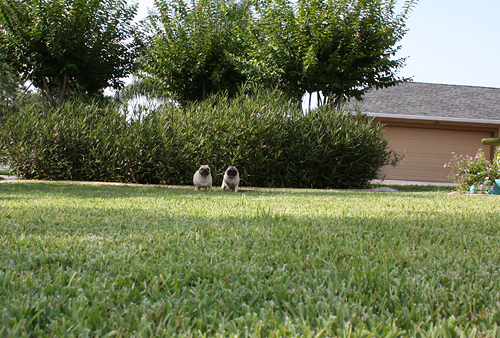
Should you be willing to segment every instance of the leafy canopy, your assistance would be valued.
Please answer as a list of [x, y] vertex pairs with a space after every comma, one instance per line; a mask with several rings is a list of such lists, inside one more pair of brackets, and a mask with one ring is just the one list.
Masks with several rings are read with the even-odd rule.
[[405, 21], [417, 0], [406, 0], [401, 13], [395, 13], [396, 0], [243, 0], [239, 2], [212, 0], [203, 0], [188, 2], [181, 0], [157, 0], [158, 15], [150, 16], [152, 42], [143, 64], [143, 76], [184, 101], [204, 99], [206, 93], [225, 91], [234, 92], [243, 81], [255, 83], [269, 87], [277, 87], [299, 102], [306, 92], [322, 91], [327, 101], [338, 106], [350, 98], [362, 99], [365, 92], [372, 88], [384, 88], [409, 80], [398, 76], [398, 70], [404, 66], [405, 58], [395, 59], [395, 55], [399, 48], [397, 44], [407, 31]]
[[61, 102], [71, 95], [98, 95], [105, 87], [120, 88], [123, 84], [123, 79], [133, 71], [133, 62], [137, 55], [140, 44], [137, 35], [137, 24], [133, 23], [137, 5], [128, 6], [126, 0], [3, 0], [0, 4], [0, 43], [5, 46], [1, 58], [23, 76], [23, 80], [32, 82], [34, 86], [42, 91], [43, 96], [51, 106]]
[[231, 95], [237, 94], [237, 85], [245, 81], [245, 76], [240, 73], [231, 59], [231, 55], [240, 55], [247, 49], [246, 43], [238, 32], [241, 26], [247, 23], [249, 19], [248, 7], [241, 3], [228, 3], [216, 0], [202, 0], [190, 2], [182, 0], [158, 0], [154, 1], [159, 13], [149, 16], [151, 39], [147, 54], [142, 60], [142, 78], [167, 92], [181, 102], [187, 102], [205, 99], [210, 93], [227, 92]]
[[405, 21], [416, 1], [406, 1], [402, 13], [395, 13], [396, 0], [300, 0], [296, 1], [280, 0], [261, 0], [255, 8], [256, 14], [256, 23], [260, 34], [248, 34], [252, 42], [251, 58], [243, 61], [247, 70], [252, 70], [253, 60], [260, 60], [261, 77], [275, 83], [293, 97], [300, 99], [305, 92], [321, 91], [328, 101], [338, 106], [344, 101], [352, 97], [361, 100], [363, 95], [368, 89], [388, 87], [407, 80], [397, 76], [397, 71], [404, 66], [405, 58], [393, 59], [400, 47], [396, 45], [407, 31]]
[[9, 109], [14, 103], [18, 96], [22, 95], [22, 84], [18, 75], [11, 67], [4, 63], [0, 63], [0, 116], [2, 114], [3, 109]]

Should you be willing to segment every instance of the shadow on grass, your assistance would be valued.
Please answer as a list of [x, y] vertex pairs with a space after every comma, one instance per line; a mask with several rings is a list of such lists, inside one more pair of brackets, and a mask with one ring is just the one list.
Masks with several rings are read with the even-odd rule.
[[451, 192], [454, 187], [444, 186], [392, 185], [372, 185], [372, 188], [388, 187], [397, 190], [397, 192], [371, 191], [366, 189], [305, 189], [271, 188], [257, 188], [241, 187], [238, 193], [223, 191], [216, 186], [212, 192], [198, 191], [188, 186], [181, 186], [177, 187], [156, 185], [149, 186], [145, 185], [121, 185], [90, 183], [78, 183], [43, 181], [18, 181], [14, 182], [6, 182], [0, 185], [0, 198], [6, 199], [1, 194], [6, 193], [15, 194], [16, 196], [45, 194], [74, 197], [99, 198], [119, 198], [173, 196], [181, 196], [197, 198], [202, 198], [228, 196], [274, 196], [278, 197], [287, 196], [314, 196], [321, 197], [344, 196], [361, 197], [371, 194], [392, 195], [401, 192], [409, 193], [414, 192]]
[[[421, 224], [429, 221], [432, 226], [437, 228], [436, 222], [455, 223], [459, 218], [470, 223], [464, 210], [449, 207], [457, 198], [443, 194], [415, 194], [411, 192], [446, 192], [445, 187], [427, 186], [392, 186], [411, 189], [401, 193], [360, 191], [352, 190], [262, 189], [245, 190], [237, 193], [218, 190], [212, 192], [196, 191], [192, 188], [181, 188], [79, 184], [56, 182], [32, 182], [16, 182], [0, 185], [0, 202], [25, 202], [12, 205], [13, 215], [19, 210], [24, 214], [28, 210], [31, 215], [23, 220], [36, 228], [36, 218], [43, 224], [51, 224], [56, 228], [72, 231], [73, 223], [87, 223], [86, 217], [95, 218], [87, 230], [99, 232], [101, 228], [113, 229], [118, 224], [120, 229], [138, 226], [148, 226], [154, 224], [167, 227], [180, 225], [203, 226], [208, 222], [217, 224], [242, 225], [257, 224], [266, 220], [273, 224], [290, 223], [296, 226], [305, 226], [312, 222], [316, 224], [321, 223], [328, 227], [332, 224], [364, 224], [363, 227], [400, 222]], [[490, 209], [487, 213], [492, 217], [499, 217], [500, 213]], [[440, 205], [436, 206], [434, 200], [439, 195]], [[42, 200], [47, 198], [52, 199], [47, 204]], [[473, 213], [472, 218], [480, 216]]]
[[[25, 233], [37, 232], [76, 233], [113, 233], [155, 231], [203, 230], [212, 227], [229, 227], [239, 231], [244, 228], [267, 227], [270, 232], [277, 227], [310, 229], [315, 228], [330, 229], [334, 234], [351, 233], [354, 237], [350, 240], [357, 241], [366, 231], [375, 233], [397, 228], [402, 232], [427, 230], [441, 234], [444, 230], [444, 224], [453, 224], [457, 227], [471, 231], [470, 238], [475, 237], [481, 232], [479, 223], [491, 234], [496, 234], [500, 218], [500, 210], [489, 209], [480, 214], [470, 212], [474, 205], [463, 208], [447, 208], [453, 199], [443, 194], [440, 200], [445, 202], [441, 205], [427, 204], [437, 198], [436, 194], [406, 194], [391, 193], [344, 190], [305, 190], [265, 189], [249, 190], [236, 194], [220, 190], [212, 192], [198, 192], [193, 189], [182, 188], [78, 185], [56, 183], [36, 182], [38, 183], [0, 185], [0, 202], [24, 202], [6, 208], [6, 215], [0, 214], [0, 224], [3, 216], [15, 222], [0, 231], [15, 232], [20, 225]], [[325, 197], [326, 204], [316, 210], [316, 197]], [[53, 202], [59, 199], [69, 199], [63, 203]], [[51, 202], [45, 203], [43, 198], [51, 198]], [[304, 212], [296, 212], [295, 208], [301, 208]], [[406, 233], [407, 238], [413, 238], [412, 234]]]

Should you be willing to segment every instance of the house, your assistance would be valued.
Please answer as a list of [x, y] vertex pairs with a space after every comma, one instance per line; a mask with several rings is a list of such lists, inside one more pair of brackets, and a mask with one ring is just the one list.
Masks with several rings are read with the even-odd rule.
[[347, 107], [357, 107], [363, 112], [384, 124], [384, 136], [389, 140], [389, 147], [400, 153], [405, 152], [406, 156], [400, 165], [394, 168], [390, 166], [384, 167], [380, 175], [386, 179], [420, 180], [435, 182], [451, 182], [447, 177], [451, 170], [443, 165], [451, 160], [453, 151], [459, 155], [475, 155], [480, 147], [488, 158], [493, 158], [494, 146], [481, 146], [482, 138], [500, 137], [500, 88], [492, 88], [424, 83], [408, 82], [397, 86], [368, 92], [362, 102], [354, 101], [348, 102]]

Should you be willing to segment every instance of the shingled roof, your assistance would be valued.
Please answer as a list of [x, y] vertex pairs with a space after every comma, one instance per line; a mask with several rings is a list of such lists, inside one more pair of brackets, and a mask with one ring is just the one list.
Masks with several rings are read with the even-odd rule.
[[347, 108], [356, 106], [369, 116], [400, 117], [435, 120], [448, 120], [484, 123], [493, 122], [497, 124], [500, 120], [500, 88], [495, 88], [453, 85], [407, 82], [394, 87], [368, 91], [362, 102], [354, 100], [348, 103]]

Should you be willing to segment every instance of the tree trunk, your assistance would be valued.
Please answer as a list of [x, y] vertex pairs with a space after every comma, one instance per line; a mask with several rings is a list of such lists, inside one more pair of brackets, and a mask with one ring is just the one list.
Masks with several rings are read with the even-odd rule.
[[336, 94], [334, 104], [334, 108], [335, 106], [338, 110], [339, 109], [342, 107], [342, 100], [344, 96], [345, 90], [345, 83], [342, 83], [341, 88]]
[[62, 105], [65, 99], [66, 94], [66, 90], [68, 83], [68, 79], [67, 72], [64, 73], [63, 85], [60, 92], [59, 99], [59, 104]]
[[342, 101], [342, 95], [337, 94], [335, 98], [333, 106], [338, 109], [342, 108], [341, 107]]
[[42, 77], [44, 86], [46, 90], [46, 94], [48, 101], [49, 107], [54, 107], [55, 105], [55, 104], [52, 92], [49, 86], [48, 85], [47, 79], [44, 77]]

